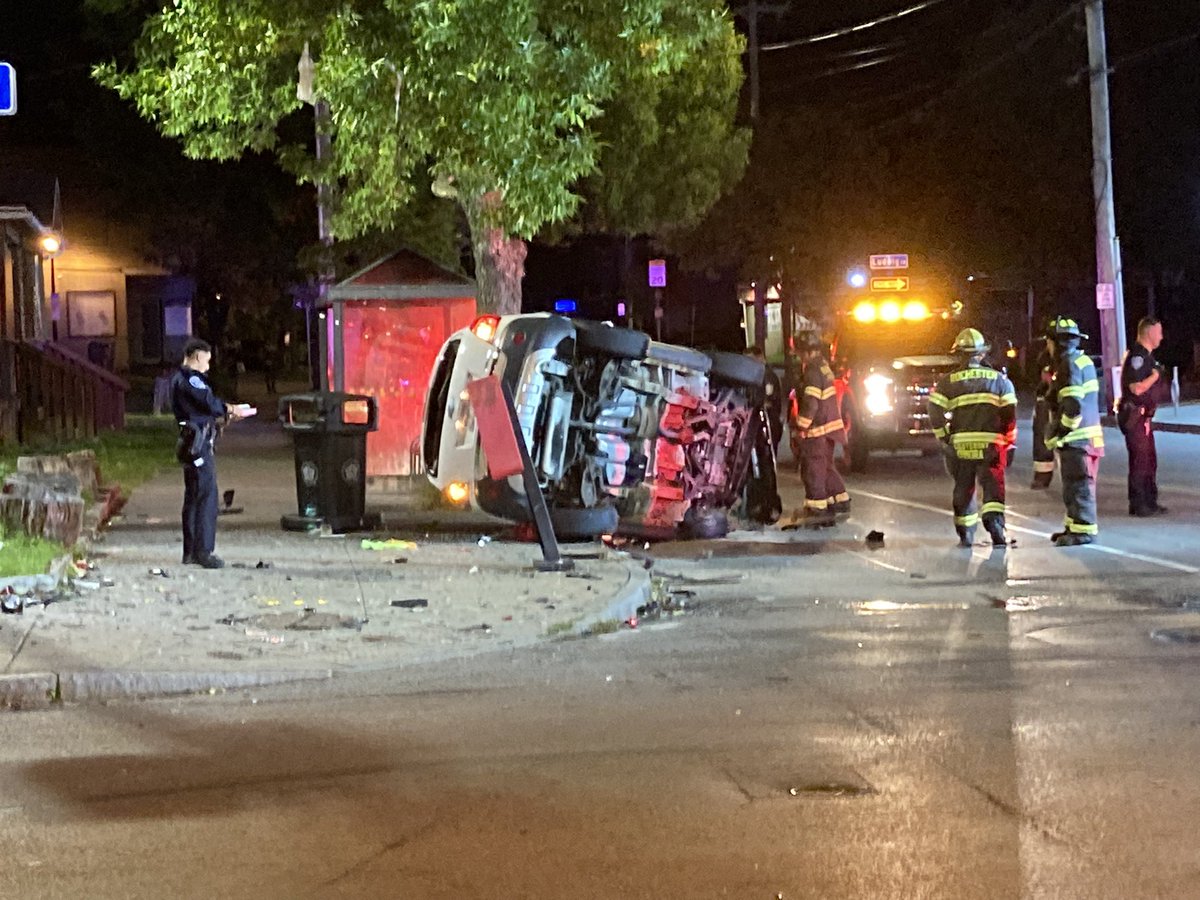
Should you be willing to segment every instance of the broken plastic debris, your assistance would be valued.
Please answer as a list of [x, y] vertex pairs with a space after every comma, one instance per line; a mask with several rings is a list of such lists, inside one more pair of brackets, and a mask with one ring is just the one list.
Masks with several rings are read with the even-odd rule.
[[75, 579], [74, 584], [77, 588], [81, 588], [87, 590], [98, 590], [101, 586], [101, 582], [82, 579]]
[[884, 546], [885, 540], [884, 532], [873, 530], [866, 535], [866, 543], [868, 547], [876, 548]]
[[397, 608], [415, 609], [428, 607], [429, 603], [428, 599], [424, 598], [414, 598], [410, 599], [396, 600], [391, 601], [391, 606]]
[[258, 569], [268, 569], [272, 568], [272, 563], [259, 560], [254, 568]]
[[168, 571], [159, 567], [153, 567], [148, 570], [149, 575], [161, 577], [170, 577]]
[[480, 570], [477, 565], [473, 565], [468, 571], [468, 574], [477, 574]]
[[634, 615], [629, 617], [626, 621], [626, 623], [630, 629], [636, 629], [639, 623], [638, 616]]
[[492, 542], [492, 537], [488, 535], [480, 536], [476, 543], [480, 547], [484, 547]]
[[391, 538], [386, 540], [366, 539], [362, 539], [360, 546], [365, 550], [373, 550], [377, 551], [386, 550], [416, 550], [418, 545], [412, 541]]

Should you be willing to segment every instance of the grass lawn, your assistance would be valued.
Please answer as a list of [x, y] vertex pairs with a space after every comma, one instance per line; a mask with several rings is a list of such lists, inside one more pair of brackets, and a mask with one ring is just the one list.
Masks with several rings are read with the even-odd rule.
[[126, 428], [122, 431], [103, 432], [96, 440], [24, 446], [19, 448], [7, 447], [0, 451], [0, 474], [15, 470], [17, 457], [24, 455], [50, 455], [85, 449], [94, 449], [99, 465], [102, 481], [107, 484], [119, 483], [124, 494], [154, 476], [160, 470], [174, 466], [174, 444], [177, 432], [173, 418], [166, 416], [126, 415]]
[[[0, 477], [16, 468], [17, 457], [25, 455], [54, 455], [82, 449], [93, 449], [96, 455], [103, 484], [118, 483], [124, 496], [161, 470], [174, 466], [175, 423], [170, 417], [141, 415], [127, 416], [125, 431], [104, 433], [95, 440], [65, 443], [60, 445], [42, 444], [0, 450]], [[0, 533], [0, 577], [45, 573], [51, 560], [65, 552], [61, 544], [20, 534], [6, 535]]]

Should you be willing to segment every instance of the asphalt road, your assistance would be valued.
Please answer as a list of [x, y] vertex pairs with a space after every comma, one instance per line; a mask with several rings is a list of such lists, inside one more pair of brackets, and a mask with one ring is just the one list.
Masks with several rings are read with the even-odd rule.
[[[1045, 537], [1062, 519], [1056, 494], [1029, 493], [1027, 465], [1013, 469], [1014, 549], [957, 549], [948, 511], [949, 484], [937, 459], [880, 457], [870, 475], [852, 480], [856, 512], [834, 531], [741, 533], [727, 541], [654, 547], [656, 567], [690, 611], [617, 633], [448, 664], [233, 695], [0, 715], [0, 897], [824, 898], [1200, 898], [1200, 854], [1193, 838], [1200, 801], [1200, 701], [1195, 682], [1200, 655], [1200, 494], [1190, 482], [1200, 437], [1161, 438], [1165, 520], [1129, 520], [1124, 512], [1123, 455], [1116, 447], [1102, 468], [1102, 545], [1056, 551]], [[871, 528], [885, 531], [886, 547], [870, 552], [861, 540]], [[801, 500], [796, 476], [783, 475], [786, 508]]]

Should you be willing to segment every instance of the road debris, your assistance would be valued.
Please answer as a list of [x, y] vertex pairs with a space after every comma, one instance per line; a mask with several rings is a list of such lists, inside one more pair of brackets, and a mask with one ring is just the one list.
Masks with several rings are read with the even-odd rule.
[[429, 600], [425, 598], [413, 598], [411, 599], [394, 600], [389, 604], [394, 608], [414, 609], [427, 608], [429, 605]]
[[885, 536], [883, 532], [875, 530], [871, 530], [867, 535], [865, 541], [868, 548], [873, 549], [878, 549], [884, 547], [885, 543]]
[[378, 551], [389, 550], [414, 550], [418, 549], [418, 545], [412, 541], [393, 538], [385, 539], [381, 540], [377, 539], [367, 539], [363, 538], [360, 543], [361, 549]]

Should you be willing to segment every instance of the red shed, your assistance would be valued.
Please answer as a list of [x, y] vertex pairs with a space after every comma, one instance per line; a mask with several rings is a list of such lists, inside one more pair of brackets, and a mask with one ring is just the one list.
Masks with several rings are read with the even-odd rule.
[[332, 315], [329, 353], [330, 383], [347, 392], [373, 395], [378, 401], [379, 429], [367, 436], [367, 476], [411, 475], [418, 453], [426, 392], [439, 349], [451, 333], [472, 323], [476, 315], [476, 292], [473, 280], [446, 269], [412, 251], [403, 248], [371, 264], [333, 287], [329, 293]]

